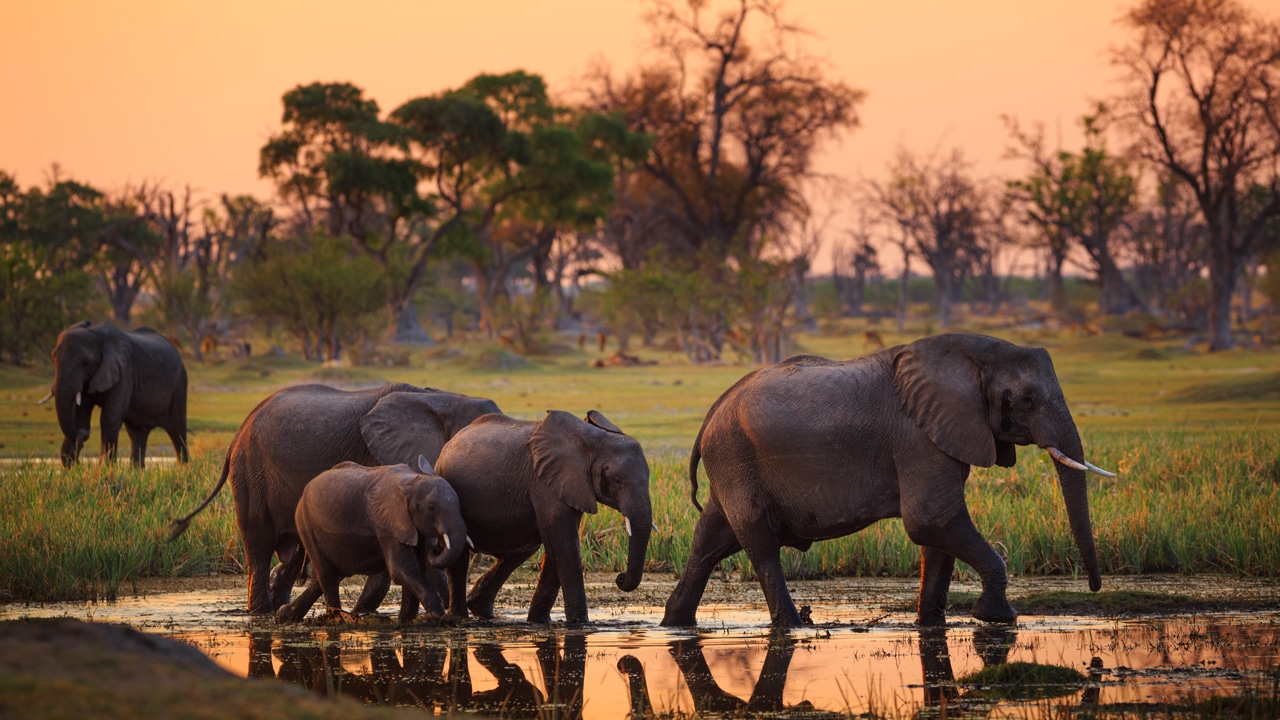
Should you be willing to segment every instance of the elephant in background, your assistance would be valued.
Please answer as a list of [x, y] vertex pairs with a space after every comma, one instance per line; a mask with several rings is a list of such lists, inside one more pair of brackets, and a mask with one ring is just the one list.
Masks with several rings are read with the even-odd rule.
[[[802, 624], [784, 579], [779, 553], [782, 544], [806, 551], [814, 541], [848, 535], [884, 518], [901, 517], [910, 540], [923, 547], [918, 623], [925, 626], [945, 624], [946, 599], [956, 558], [968, 563], [980, 576], [983, 590], [972, 611], [978, 620], [1013, 622], [1017, 614], [1006, 598], [1007, 575], [1004, 562], [973, 525], [965, 503], [964, 488], [971, 466], [1014, 465], [1016, 445], [1036, 444], [1054, 457], [1072, 531], [1094, 592], [1100, 588], [1101, 578], [1092, 534], [1085, 476], [1082, 445], [1047, 352], [980, 335], [956, 333], [929, 337], [845, 363], [804, 355], [749, 373], [725, 392], [710, 408], [694, 444], [689, 463], [693, 502], [701, 511], [684, 572], [666, 604], [663, 626], [692, 626], [709, 576], [722, 559], [743, 548], [761, 583], [774, 627], [795, 627]], [[704, 510], [697, 501], [697, 466], [705, 460], [711, 495]]]
[[563, 588], [566, 622], [577, 624], [589, 621], [578, 532], [583, 513], [596, 513], [598, 501], [624, 514], [630, 538], [626, 570], [615, 578], [619, 588], [629, 592], [637, 587], [642, 577], [646, 550], [653, 525], [649, 493], [649, 467], [640, 444], [596, 411], [589, 412], [585, 421], [565, 412], [552, 410], [540, 421], [519, 421], [497, 413], [479, 419], [450, 440], [442, 450], [435, 468], [457, 491], [475, 552], [492, 555], [498, 559], [465, 597], [469, 556], [468, 551], [449, 569], [450, 613], [465, 618], [469, 611], [482, 618], [492, 617], [495, 597], [508, 576], [541, 546], [546, 553], [528, 613], [528, 622], [547, 623], [557, 596]]
[[90, 432], [93, 407], [100, 407], [101, 459], [110, 463], [116, 460], [120, 426], [124, 425], [131, 441], [131, 463], [144, 468], [148, 435], [156, 427], [163, 428], [170, 436], [178, 461], [189, 462], [187, 438], [187, 373], [179, 350], [164, 336], [148, 327], [125, 332], [111, 323], [92, 324], [84, 321], [61, 332], [52, 353], [55, 371], [51, 392], [41, 403], [53, 398], [59, 425], [64, 436], [60, 458], [66, 468], [75, 463]]
[[[419, 454], [434, 464], [444, 443], [479, 416], [500, 411], [492, 400], [403, 384], [347, 392], [323, 385], [311, 384], [285, 388], [268, 397], [251, 412], [232, 440], [219, 481], [201, 505], [173, 523], [172, 540], [184, 531], [193, 517], [209, 504], [229, 480], [233, 490], [237, 522], [245, 548], [249, 575], [248, 608], [253, 614], [270, 614], [289, 601], [292, 586], [305, 563], [295, 523], [295, 511], [305, 486], [317, 475], [346, 460], [368, 466], [416, 463]], [[389, 588], [389, 577], [383, 572], [370, 577], [355, 612], [375, 612]], [[278, 556], [280, 564], [271, 570], [272, 555]]]
[[[277, 609], [277, 619], [285, 623], [303, 618], [320, 595], [324, 594], [329, 615], [348, 620], [341, 608], [339, 582], [354, 574], [372, 575], [384, 571], [435, 618], [445, 615], [438, 593], [428, 583], [425, 567], [446, 568], [456, 561], [467, 543], [467, 534], [455, 492], [432, 468], [423, 456], [419, 456], [416, 470], [404, 465], [369, 467], [346, 461], [317, 476], [305, 487], [295, 513], [296, 527], [313, 570], [310, 582], [297, 599]], [[409, 621], [406, 604], [402, 603], [401, 621]]]

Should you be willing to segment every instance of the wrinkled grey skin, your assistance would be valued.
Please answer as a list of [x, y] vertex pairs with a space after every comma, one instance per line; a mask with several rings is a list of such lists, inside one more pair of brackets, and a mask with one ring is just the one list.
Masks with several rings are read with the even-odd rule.
[[482, 417], [446, 443], [435, 468], [456, 490], [475, 551], [498, 558], [464, 598], [469, 560], [467, 551], [449, 570], [450, 614], [464, 619], [469, 611], [482, 618], [492, 618], [495, 595], [510, 574], [541, 546], [546, 551], [527, 621], [546, 624], [557, 595], [563, 589], [566, 621], [573, 624], [587, 623], [588, 616], [578, 532], [583, 514], [597, 512], [597, 501], [617, 510], [630, 520], [632, 530], [626, 570], [615, 578], [619, 588], [629, 592], [640, 584], [652, 523], [649, 489], [649, 468], [640, 444], [593, 410], [585, 422], [564, 411], [550, 411], [542, 421], [520, 421], [498, 414]]
[[64, 439], [61, 449], [61, 461], [66, 468], [77, 462], [82, 448], [89, 435], [93, 408], [101, 407], [101, 459], [112, 463], [116, 459], [120, 426], [124, 425], [131, 441], [131, 463], [137, 467], [144, 467], [148, 434], [156, 427], [164, 428], [172, 441], [178, 460], [185, 463], [189, 460], [187, 441], [187, 374], [180, 352], [167, 338], [152, 329], [142, 328], [127, 332], [109, 323], [93, 325], [86, 321], [63, 330], [52, 353], [55, 369], [51, 393]]
[[[690, 457], [690, 477], [696, 506], [698, 460], [704, 461], [711, 495], [695, 528], [688, 563], [666, 605], [663, 626], [696, 625], [696, 610], [710, 575], [721, 559], [745, 549], [763, 588], [774, 627], [796, 627], [802, 623], [785, 583], [778, 553], [781, 545], [807, 550], [814, 541], [851, 534], [883, 518], [901, 517], [910, 539], [923, 547], [918, 623], [925, 626], [944, 624], [947, 595], [955, 559], [963, 560], [979, 574], [984, 589], [972, 612], [976, 619], [1011, 623], [1017, 616], [1006, 597], [1007, 576], [1004, 563], [976, 529], [965, 505], [964, 488], [971, 466], [1014, 465], [1016, 444], [1055, 447], [1077, 461], [1083, 460], [1082, 445], [1047, 352], [980, 335], [955, 333], [931, 337], [844, 363], [804, 355], [750, 373], [725, 392], [709, 410]], [[1084, 471], [1056, 465], [1073, 535], [1094, 591], [1102, 585], [1090, 522]]]
[[[369, 467], [346, 461], [317, 476], [305, 487], [295, 513], [296, 528], [313, 571], [309, 584], [297, 599], [277, 609], [277, 620], [289, 623], [303, 618], [322, 593], [330, 615], [342, 616], [339, 583], [353, 574], [372, 575], [385, 572], [435, 618], [445, 614], [438, 593], [427, 581], [426, 567], [445, 568], [454, 563], [465, 548], [467, 535], [456, 495], [448, 483], [434, 473], [429, 463], [420, 455], [417, 471], [404, 464]], [[415, 614], [402, 604], [401, 621], [409, 621]]]
[[[289, 601], [291, 590], [304, 562], [295, 525], [295, 509], [305, 486], [316, 476], [344, 460], [368, 466], [416, 463], [419, 454], [434, 463], [444, 443], [478, 416], [499, 411], [493, 400], [400, 384], [355, 391], [344, 391], [321, 385], [301, 385], [280, 390], [259, 404], [249, 415], [232, 440], [219, 481], [204, 502], [188, 515], [175, 521], [171, 538], [176, 538], [230, 479], [234, 497], [237, 522], [245, 546], [249, 579], [248, 604], [251, 614], [270, 614]], [[385, 573], [371, 576], [355, 608], [356, 612], [375, 612], [390, 585]], [[274, 570], [270, 567], [273, 553], [281, 560]]]

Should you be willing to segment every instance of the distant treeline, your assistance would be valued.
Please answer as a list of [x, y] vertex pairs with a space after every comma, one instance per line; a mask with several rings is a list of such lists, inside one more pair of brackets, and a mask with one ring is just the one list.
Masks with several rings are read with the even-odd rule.
[[[457, 88], [411, 99], [387, 113], [350, 83], [311, 83], [284, 92], [281, 127], [260, 149], [257, 170], [277, 188], [270, 201], [247, 196], [207, 198], [152, 183], [108, 191], [69, 179], [55, 167], [44, 185], [25, 187], [0, 171], [0, 355], [14, 364], [48, 352], [59, 330], [84, 318], [156, 325], [198, 358], [211, 345], [261, 333], [293, 344], [309, 359], [373, 360], [379, 342], [430, 342], [424, 321], [446, 336], [464, 327], [529, 354], [547, 345], [552, 332], [610, 333], [623, 344], [670, 338], [696, 363], [732, 353], [765, 363], [788, 355], [791, 334], [822, 316], [907, 316], [909, 307], [927, 301], [939, 329], [949, 328], [956, 303], [990, 314], [1015, 303], [1042, 300], [1052, 314], [1147, 315], [1163, 323], [1203, 328], [1213, 351], [1233, 345], [1233, 331], [1279, 293], [1280, 213], [1280, 25], [1230, 0], [1141, 0], [1121, 18], [1133, 35], [1112, 57], [1130, 76], [1123, 93], [1083, 115], [1084, 145], [1074, 151], [1048, 146], [1043, 129], [1006, 118], [1012, 153], [1026, 162], [1022, 177], [979, 178], [960, 149], [920, 153], [901, 146], [883, 178], [833, 189], [811, 166], [824, 141], [857, 129], [864, 92], [831, 79], [779, 2], [737, 3], [721, 11], [655, 0], [644, 17], [654, 34], [648, 62], [625, 74], [594, 67], [572, 89], [573, 103], [554, 100], [541, 77], [521, 71], [478, 75]], [[1072, 299], [1065, 275], [1083, 272], [1096, 293]], [[830, 282], [811, 277], [820, 252], [831, 252]]]

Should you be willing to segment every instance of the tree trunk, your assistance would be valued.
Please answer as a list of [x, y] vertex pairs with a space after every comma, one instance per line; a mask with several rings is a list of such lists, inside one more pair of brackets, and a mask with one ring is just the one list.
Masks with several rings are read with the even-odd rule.
[[390, 308], [393, 324], [393, 330], [392, 337], [394, 342], [400, 344], [408, 344], [431, 345], [434, 341], [421, 325], [412, 301], [405, 301], [401, 303], [393, 303]]

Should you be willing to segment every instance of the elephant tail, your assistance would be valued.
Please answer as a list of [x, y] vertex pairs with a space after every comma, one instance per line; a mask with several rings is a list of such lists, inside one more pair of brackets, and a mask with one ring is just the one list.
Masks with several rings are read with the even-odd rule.
[[168, 541], [172, 542], [185, 532], [193, 517], [199, 513], [212, 502], [226, 483], [229, 475], [231, 452], [228, 451], [219, 481], [203, 502], [189, 514], [181, 518], [173, 520], [171, 524], [171, 531]]
[[693, 504], [701, 514], [703, 508], [699, 501], [697, 496], [698, 488], [698, 467], [701, 457], [700, 449], [701, 431], [700, 431], [692, 450], [690, 458], [690, 467], [691, 499]]

